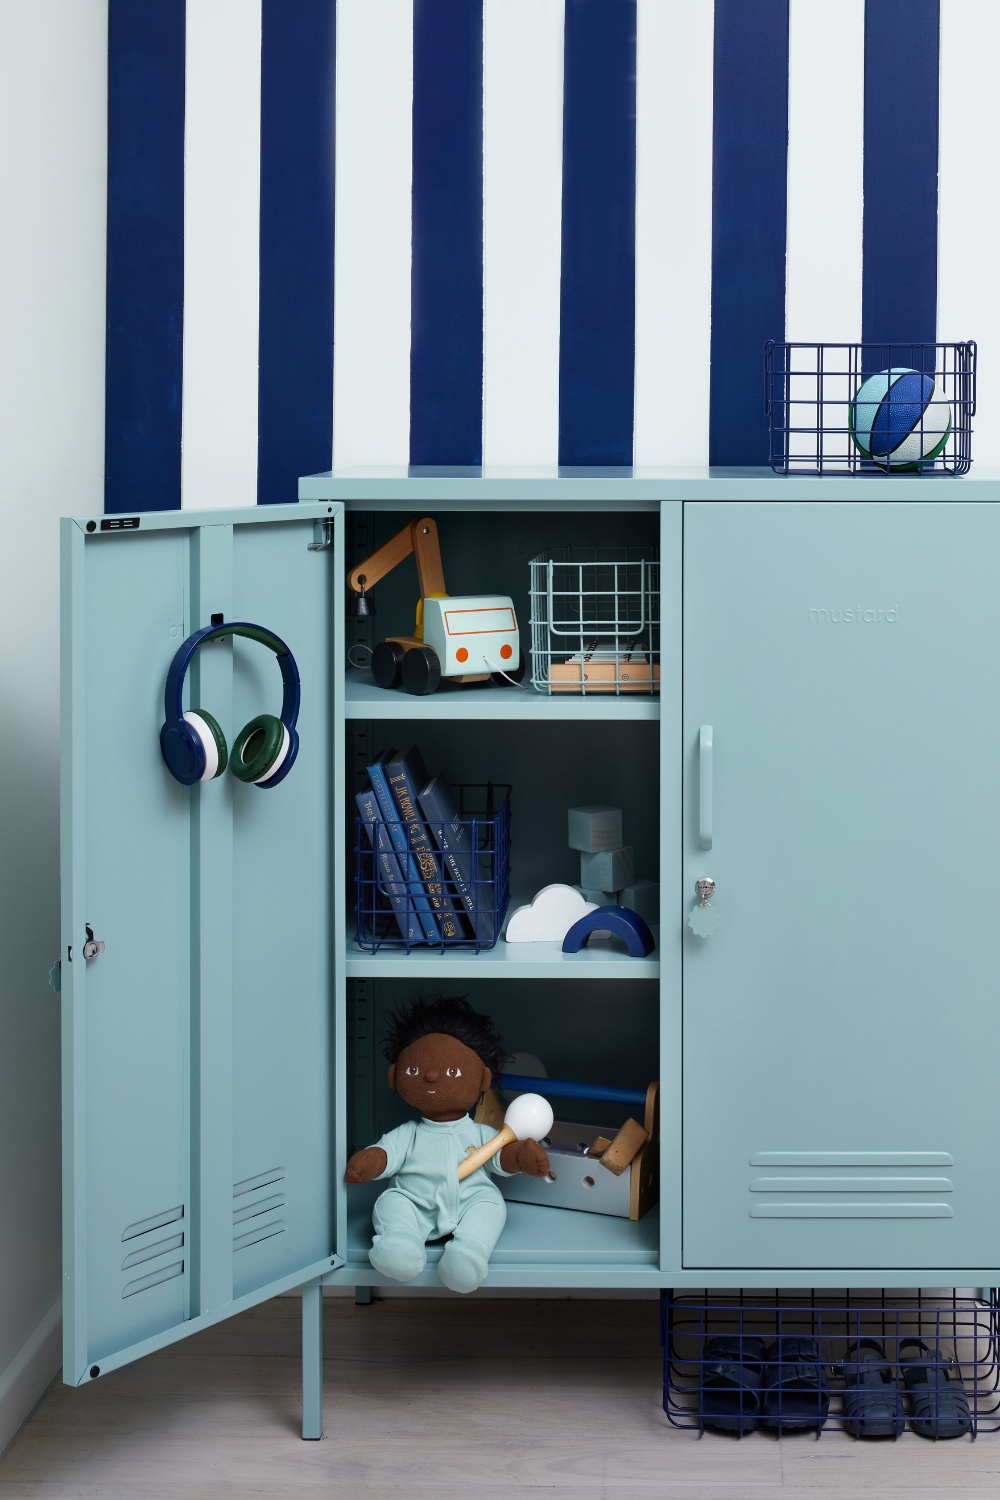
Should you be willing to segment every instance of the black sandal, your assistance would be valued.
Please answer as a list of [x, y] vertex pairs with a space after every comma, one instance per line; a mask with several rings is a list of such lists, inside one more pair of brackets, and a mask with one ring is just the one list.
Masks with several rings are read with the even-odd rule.
[[[972, 1421], [967, 1397], [956, 1362], [952, 1359], [942, 1355], [937, 1347], [932, 1351], [925, 1342], [917, 1338], [907, 1338], [900, 1342], [899, 1364], [910, 1399], [910, 1418], [913, 1429], [920, 1435], [935, 1439], [960, 1437], [971, 1431]], [[900, 1351], [909, 1344], [925, 1351], [926, 1357], [915, 1356], [903, 1358]]]
[[705, 1426], [729, 1431], [748, 1432], [757, 1427], [760, 1413], [760, 1393], [763, 1373], [764, 1343], [759, 1337], [732, 1335], [710, 1338], [703, 1347], [701, 1407]]
[[816, 1427], [821, 1430], [828, 1415], [830, 1399], [826, 1374], [822, 1364], [820, 1347], [817, 1341], [809, 1338], [785, 1336], [775, 1342], [767, 1352], [768, 1363], [764, 1375], [762, 1425], [788, 1430]]
[[[901, 1395], [896, 1383], [893, 1366], [889, 1362], [881, 1345], [873, 1339], [865, 1338], [850, 1344], [840, 1368], [846, 1383], [842, 1399], [842, 1417], [845, 1429], [857, 1438], [897, 1437], [905, 1425]], [[861, 1349], [874, 1350], [875, 1357], [860, 1357]]]

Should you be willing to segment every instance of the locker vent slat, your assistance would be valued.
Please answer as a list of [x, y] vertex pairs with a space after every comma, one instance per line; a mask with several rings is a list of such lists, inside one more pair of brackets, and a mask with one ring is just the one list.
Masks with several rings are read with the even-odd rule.
[[[951, 1178], [930, 1176], [920, 1170], [929, 1166], [955, 1165], [951, 1153], [942, 1151], [831, 1151], [762, 1151], [751, 1153], [749, 1165], [788, 1168], [788, 1175], [752, 1177], [748, 1184], [750, 1195], [775, 1194], [776, 1201], [764, 1202], [752, 1197], [748, 1216], [754, 1219], [953, 1219], [954, 1209], [938, 1197], [955, 1191]], [[884, 1168], [895, 1168], [899, 1175], [885, 1176]], [[862, 1169], [845, 1173], [844, 1168]]]
[[285, 1178], [285, 1168], [277, 1167], [234, 1183], [233, 1248], [234, 1253], [285, 1232], [288, 1227], [284, 1219], [273, 1217], [286, 1206], [287, 1199], [283, 1193], [267, 1192]]
[[252, 1202], [236, 1209], [233, 1214], [233, 1221], [234, 1225], [259, 1215], [285, 1206], [287, 1200], [282, 1193], [262, 1200], [258, 1202]]
[[233, 1191], [234, 1198], [242, 1196], [259, 1188], [265, 1187], [283, 1179], [286, 1174], [286, 1169], [282, 1167], [276, 1167], [268, 1171], [235, 1183]]
[[158, 1256], [183, 1247], [184, 1243], [184, 1233], [180, 1233], [141, 1247], [126, 1255], [122, 1263], [122, 1269], [124, 1270], [153, 1259]]
[[122, 1294], [123, 1299], [182, 1275], [184, 1270], [184, 1263], [182, 1259], [160, 1270], [129, 1282], [125, 1287]]
[[277, 1235], [286, 1231], [287, 1227], [284, 1221], [280, 1220], [260, 1225], [247, 1233], [234, 1238], [234, 1253]]
[[156, 1232], [171, 1224], [177, 1224], [184, 1219], [184, 1205], [178, 1206], [133, 1223], [123, 1231], [121, 1242], [132, 1246], [123, 1259], [121, 1268], [124, 1273], [142, 1264], [150, 1267], [143, 1276], [128, 1280], [123, 1287], [122, 1298], [127, 1298], [182, 1275], [185, 1268], [184, 1258], [176, 1258], [176, 1251], [182, 1251], [185, 1243], [185, 1230], [178, 1228], [174, 1233], [153, 1238]]
[[183, 1204], [176, 1207], [132, 1224], [125, 1229], [122, 1235], [123, 1242], [183, 1218], [184, 1214]]

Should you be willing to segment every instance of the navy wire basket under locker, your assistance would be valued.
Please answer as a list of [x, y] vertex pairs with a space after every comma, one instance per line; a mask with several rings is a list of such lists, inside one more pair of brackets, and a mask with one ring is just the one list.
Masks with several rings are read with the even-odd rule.
[[[860, 1339], [874, 1339], [881, 1345], [892, 1368], [905, 1422], [901, 1435], [912, 1435], [912, 1407], [898, 1362], [899, 1345], [908, 1339], [920, 1339], [961, 1379], [971, 1417], [971, 1436], [1000, 1429], [1000, 1303], [996, 1289], [962, 1295], [954, 1290], [905, 1292], [806, 1290], [797, 1292], [739, 1291], [678, 1292], [662, 1289], [660, 1300], [660, 1338], [664, 1353], [663, 1408], [672, 1426], [714, 1432], [711, 1414], [705, 1419], [706, 1365], [720, 1365], [719, 1355], [706, 1355], [706, 1343], [715, 1337], [758, 1338], [769, 1346], [779, 1339], [810, 1338], [817, 1342], [828, 1383], [829, 1410], [820, 1427], [845, 1430], [842, 1400], [848, 1384], [840, 1367], [850, 1346]], [[754, 1420], [746, 1429], [762, 1427], [766, 1424]]]
[[[450, 786], [471, 843], [471, 876], [467, 888], [472, 905], [458, 896], [454, 903], [463, 937], [411, 940], [403, 937], [385, 882], [376, 869], [375, 856], [364, 821], [356, 816], [356, 940], [359, 947], [369, 952], [460, 948], [478, 952], [495, 947], [509, 903], [510, 847], [510, 785], [488, 784], [457, 784]], [[387, 825], [394, 836], [411, 844], [414, 827], [423, 831], [441, 869], [444, 892], [455, 897], [455, 886], [449, 881], [433, 831], [435, 824], [425, 819], [413, 824], [402, 822]], [[426, 895], [424, 880], [408, 878], [401, 882], [406, 888], [407, 915], [418, 932], [421, 928], [412, 898]], [[483, 938], [483, 916], [488, 917], [493, 936], [488, 941]]]
[[[774, 473], [889, 475], [904, 472], [963, 474], [970, 468], [972, 421], [976, 407], [976, 342], [895, 344], [847, 343], [787, 343], [768, 341], [764, 347], [765, 411], [769, 421], [769, 462]], [[851, 404], [864, 382], [881, 371], [910, 369], [934, 378], [933, 395], [912, 430], [920, 435], [919, 452], [931, 452], [946, 431], [950, 414], [951, 431], [941, 453], [910, 464], [877, 462], [865, 456], [851, 433]], [[885, 400], [892, 402], [891, 390]]]

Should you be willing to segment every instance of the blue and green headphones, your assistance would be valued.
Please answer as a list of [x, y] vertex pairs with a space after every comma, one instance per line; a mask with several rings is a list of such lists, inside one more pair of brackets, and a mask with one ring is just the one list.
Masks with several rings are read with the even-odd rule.
[[[167, 675], [165, 691], [165, 722], [159, 734], [164, 761], [176, 780], [187, 786], [222, 775], [228, 765], [236, 779], [266, 789], [276, 787], [290, 771], [298, 753], [299, 741], [295, 728], [300, 705], [300, 681], [295, 661], [287, 645], [273, 633], [249, 622], [236, 622], [205, 627], [188, 637], [176, 652]], [[231, 635], [254, 639], [275, 653], [283, 681], [283, 699], [280, 717], [264, 713], [249, 721], [238, 735], [230, 757], [223, 732], [216, 720], [203, 709], [183, 712], [182, 699], [185, 672], [201, 643]]]

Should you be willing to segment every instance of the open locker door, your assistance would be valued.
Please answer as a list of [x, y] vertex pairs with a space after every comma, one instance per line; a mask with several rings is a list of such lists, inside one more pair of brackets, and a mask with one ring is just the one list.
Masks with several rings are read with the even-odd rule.
[[[341, 622], [333, 616], [334, 574], [343, 572], [342, 507], [324, 502], [217, 512], [180, 512], [62, 522], [62, 943], [64, 1196], [64, 1381], [82, 1383], [339, 1265], [334, 1218], [334, 1052], [343, 986], [337, 866], [333, 857], [342, 811], [333, 789], [342, 779], [340, 736], [332, 735], [336, 697], [342, 693]], [[171, 777], [159, 744], [167, 669], [183, 640], [219, 619], [261, 625], [288, 643], [302, 684], [298, 758], [281, 784], [264, 790], [226, 773], [188, 788]], [[207, 710], [222, 727], [230, 753], [240, 728], [261, 713], [280, 713], [283, 683], [276, 656], [257, 640], [228, 637], [201, 645], [187, 674], [183, 708]], [[104, 951], [84, 957], [90, 933]]]

